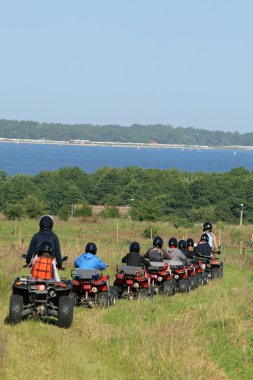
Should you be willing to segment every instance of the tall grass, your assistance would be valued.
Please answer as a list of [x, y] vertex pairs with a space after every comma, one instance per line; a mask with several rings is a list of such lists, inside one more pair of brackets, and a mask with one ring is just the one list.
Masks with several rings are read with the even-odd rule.
[[[245, 255], [231, 254], [227, 250], [223, 258], [225, 263], [224, 277], [187, 294], [178, 294], [168, 299], [160, 295], [153, 300], [119, 301], [116, 306], [105, 310], [76, 308], [72, 327], [67, 330], [59, 329], [51, 319], [44, 320], [31, 318], [14, 327], [6, 325], [4, 321], [7, 315], [12, 281], [17, 274], [27, 274], [28, 270], [22, 268], [23, 261], [19, 253], [26, 251], [31, 236], [37, 229], [37, 223], [29, 221], [15, 223], [1, 220], [0, 229], [0, 300], [1, 304], [0, 361], [0, 378], [5, 380], [42, 378], [53, 379], [123, 379], [249, 379], [253, 378], [253, 285], [253, 256], [250, 252]], [[98, 255], [110, 265], [108, 269], [112, 282], [115, 271], [115, 266], [127, 251], [131, 239], [140, 241], [143, 253], [150, 245], [150, 239], [143, 239], [142, 233], [147, 224], [128, 221], [120, 221], [118, 245], [116, 239], [116, 222], [106, 221], [85, 224], [73, 220], [66, 222], [56, 221], [55, 230], [60, 238], [63, 254], [70, 256], [63, 276], [68, 277], [74, 258], [83, 251], [85, 241], [95, 241], [98, 245]], [[171, 235], [180, 237], [178, 231], [171, 226], [159, 223], [158, 227], [160, 235], [166, 240]], [[201, 228], [197, 226], [187, 233], [195, 237]], [[224, 241], [230, 244], [229, 227], [224, 234]], [[246, 237], [249, 233], [246, 228], [242, 231]]]

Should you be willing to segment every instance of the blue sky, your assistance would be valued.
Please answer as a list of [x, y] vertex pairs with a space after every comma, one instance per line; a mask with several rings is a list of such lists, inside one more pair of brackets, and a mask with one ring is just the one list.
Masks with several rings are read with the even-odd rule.
[[168, 124], [176, 126], [228, 131], [253, 132], [253, 1], [249, 0], [62, 0], [10, 0], [6, 1], [0, 0], [0, 45], [1, 49], [0, 70], [0, 119], [32, 120], [42, 122], [63, 123], [117, 124], [127, 126], [134, 124]]

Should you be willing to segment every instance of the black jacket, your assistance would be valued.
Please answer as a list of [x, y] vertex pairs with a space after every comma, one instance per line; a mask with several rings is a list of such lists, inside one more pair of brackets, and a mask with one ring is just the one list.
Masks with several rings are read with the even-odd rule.
[[44, 228], [39, 230], [32, 238], [27, 252], [26, 259], [26, 263], [29, 264], [34, 256], [37, 254], [37, 251], [40, 244], [44, 241], [50, 241], [52, 244], [53, 249], [52, 254], [52, 255], [56, 260], [58, 268], [62, 266], [62, 259], [60, 247], [59, 240], [57, 236], [51, 229], [47, 228]]
[[135, 252], [130, 252], [132, 253], [129, 253], [122, 258], [122, 263], [126, 263], [129, 266], [135, 266], [140, 267], [142, 263], [142, 257], [139, 253]]
[[212, 255], [212, 250], [209, 244], [210, 243], [205, 242], [203, 243], [199, 243], [196, 248], [196, 253], [197, 255], [210, 256]]

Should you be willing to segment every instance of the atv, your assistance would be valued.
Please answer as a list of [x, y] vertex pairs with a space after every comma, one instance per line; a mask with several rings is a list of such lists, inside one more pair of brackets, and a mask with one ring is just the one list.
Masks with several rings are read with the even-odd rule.
[[144, 298], [152, 298], [154, 294], [154, 290], [151, 284], [151, 278], [145, 271], [143, 267], [129, 266], [117, 266], [116, 268], [117, 272], [115, 276], [114, 286], [118, 291], [119, 298], [123, 299], [125, 298], [129, 299]]
[[202, 262], [204, 268], [207, 274], [209, 279], [214, 280], [212, 279], [222, 278], [223, 276], [223, 263], [219, 257], [215, 256], [214, 255], [218, 254], [222, 254], [221, 253], [220, 247], [218, 250], [213, 250], [212, 252], [214, 257], [200, 255], [198, 256], [198, 260]]
[[[7, 320], [8, 323], [13, 325], [21, 322], [26, 317], [34, 315], [41, 317], [53, 317], [57, 318], [59, 327], [64, 328], [68, 328], [71, 326], [73, 318], [73, 302], [70, 296], [71, 288], [71, 280], [62, 279], [58, 283], [54, 278], [46, 279], [39, 275], [36, 277], [30, 276], [20, 276], [15, 279], [13, 285], [13, 292], [10, 298], [9, 313]], [[67, 261], [67, 257], [63, 257], [63, 261]], [[49, 261], [48, 264], [48, 269], [52, 263]], [[41, 260], [38, 257], [36, 261]]]
[[170, 296], [174, 295], [176, 291], [176, 282], [172, 275], [170, 267], [168, 263], [164, 262], [155, 262], [145, 259], [144, 263], [146, 268], [147, 273], [151, 280], [151, 285], [154, 290], [155, 293], [158, 293]]
[[199, 285], [199, 278], [197, 274], [198, 273], [197, 271], [199, 266], [194, 259], [191, 259], [187, 258], [186, 262], [186, 266], [187, 270], [188, 280], [190, 284], [190, 288], [193, 290], [195, 290]]
[[110, 286], [109, 279], [109, 275], [104, 275], [100, 270], [94, 269], [77, 269], [71, 270], [72, 284], [72, 290], [70, 295], [73, 299], [76, 306], [80, 306], [81, 305], [89, 307], [97, 306], [105, 308], [115, 304], [118, 296], [117, 292], [117, 288]]
[[170, 266], [172, 276], [176, 283], [176, 288], [178, 292], [182, 292], [183, 293], [188, 292], [191, 288], [191, 284], [188, 277], [188, 272], [186, 264], [181, 261], [177, 260], [165, 260]]

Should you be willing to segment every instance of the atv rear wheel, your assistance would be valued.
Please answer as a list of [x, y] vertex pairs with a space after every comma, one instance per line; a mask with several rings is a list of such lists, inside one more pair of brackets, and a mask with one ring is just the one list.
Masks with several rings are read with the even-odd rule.
[[69, 295], [69, 296], [72, 300], [73, 301], [73, 305], [76, 306], [78, 298], [78, 297], [77, 293], [71, 291]]
[[73, 306], [74, 308], [73, 298], [69, 296], [62, 296], [59, 298], [58, 313], [58, 326], [61, 328], [68, 328], [71, 326], [73, 319]]
[[163, 294], [167, 296], [171, 296], [175, 294], [176, 290], [176, 284], [174, 280], [169, 280], [171, 281], [165, 281], [164, 284], [163, 290]]
[[9, 325], [10, 324], [17, 324], [21, 322], [22, 320], [23, 301], [23, 296], [15, 294], [10, 297], [9, 313], [8, 320]]
[[99, 292], [98, 299], [98, 303], [99, 307], [106, 308], [110, 306], [110, 299], [108, 293], [109, 292], [101, 292], [100, 294]]
[[153, 297], [155, 293], [155, 291], [153, 287], [152, 286], [150, 290], [146, 288], [143, 288], [139, 289], [138, 294], [138, 298], [141, 299], [153, 299]]
[[220, 277], [220, 268], [214, 267], [216, 268], [212, 268], [212, 272], [211, 277], [212, 279], [216, 279]]
[[178, 291], [183, 293], [188, 292], [189, 292], [190, 288], [190, 284], [188, 280], [187, 279], [183, 279], [179, 281], [178, 284]]

